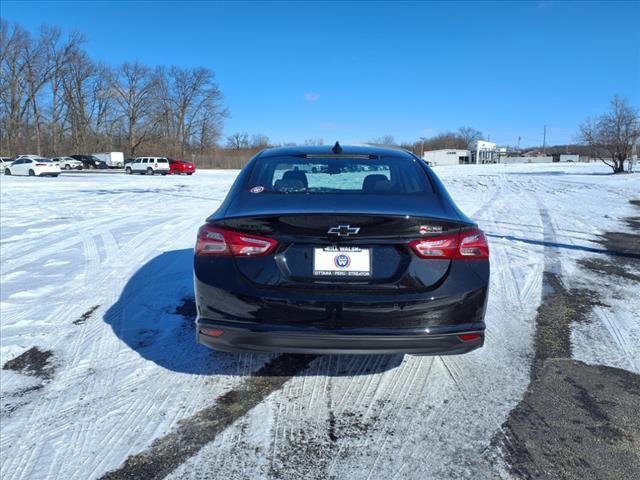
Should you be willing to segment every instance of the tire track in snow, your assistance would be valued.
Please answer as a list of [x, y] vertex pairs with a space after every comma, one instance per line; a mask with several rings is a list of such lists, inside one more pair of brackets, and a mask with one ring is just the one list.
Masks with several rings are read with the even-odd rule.
[[200, 411], [193, 417], [183, 420], [178, 428], [169, 434], [154, 441], [149, 449], [128, 458], [123, 466], [102, 476], [104, 480], [129, 479], [134, 478], [157, 479], [163, 478], [195, 454], [204, 446], [212, 441], [229, 426], [259, 404], [269, 395], [280, 388], [296, 374], [305, 369], [316, 357], [309, 355], [280, 355], [246, 379], [236, 388], [219, 397], [213, 405]]

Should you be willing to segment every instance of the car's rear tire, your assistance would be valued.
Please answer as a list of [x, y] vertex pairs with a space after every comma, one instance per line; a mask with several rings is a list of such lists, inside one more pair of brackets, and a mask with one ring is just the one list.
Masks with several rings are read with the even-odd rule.
[[132, 173], [132, 169], [129, 167], [128, 166], [125, 170], [125, 173], [131, 175]]
[[146, 173], [146, 174], [150, 175], [154, 175], [154, 170], [152, 168], [147, 168]]
[[163, 173], [165, 172], [161, 173], [162, 176], [166, 176], [167, 174], [168, 173]]
[[11, 176], [11, 172], [9, 168], [6, 168], [4, 172], [5, 175], [10, 176]]
[[188, 173], [186, 174], [189, 175], [189, 176], [193, 174], [193, 172]]
[[35, 176], [35, 172], [31, 169], [28, 171], [28, 175], [31, 176]]
[[78, 165], [77, 170], [83, 170], [83, 166], [79, 166]]
[[59, 176], [59, 174], [54, 174], [52, 175], [54, 178]]

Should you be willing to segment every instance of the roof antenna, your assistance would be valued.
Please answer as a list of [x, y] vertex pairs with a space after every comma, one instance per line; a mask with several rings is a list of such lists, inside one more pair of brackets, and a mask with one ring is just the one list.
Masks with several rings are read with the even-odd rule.
[[340, 154], [342, 151], [343, 150], [338, 141], [336, 141], [336, 142], [332, 149], [332, 152], [336, 154]]

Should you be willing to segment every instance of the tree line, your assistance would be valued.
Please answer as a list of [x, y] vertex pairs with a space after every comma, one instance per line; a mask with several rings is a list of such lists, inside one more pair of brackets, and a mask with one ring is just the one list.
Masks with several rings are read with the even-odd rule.
[[408, 150], [419, 156], [426, 151], [446, 149], [468, 149], [473, 142], [482, 139], [483, 135], [481, 131], [471, 127], [461, 127], [454, 131], [450, 131], [437, 134], [427, 137], [421, 137], [417, 140], [406, 142], [396, 142], [394, 135], [387, 135], [371, 138], [367, 143], [384, 146], [394, 146]]
[[228, 113], [213, 71], [206, 68], [181, 68], [173, 66], [151, 67], [136, 61], [112, 66], [92, 60], [83, 48], [85, 37], [76, 31], [64, 36], [58, 27], [43, 26], [35, 36], [19, 25], [0, 19], [0, 147], [2, 154], [11, 156], [23, 153], [35, 153], [46, 156], [103, 151], [124, 151], [127, 155], [158, 154], [181, 157], [193, 154], [203, 155], [216, 147], [222, 133], [223, 122]]

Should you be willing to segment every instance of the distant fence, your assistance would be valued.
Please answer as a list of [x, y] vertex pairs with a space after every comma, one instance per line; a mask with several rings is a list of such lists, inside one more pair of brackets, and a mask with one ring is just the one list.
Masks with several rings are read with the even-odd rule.
[[500, 159], [500, 163], [510, 164], [511, 163], [553, 163], [553, 157], [549, 156], [536, 156], [538, 157], [530, 156], [516, 156], [514, 157], [504, 157]]
[[185, 159], [192, 161], [198, 169], [241, 169], [260, 149], [247, 149], [235, 150], [226, 149], [219, 150], [203, 155], [194, 154]]

